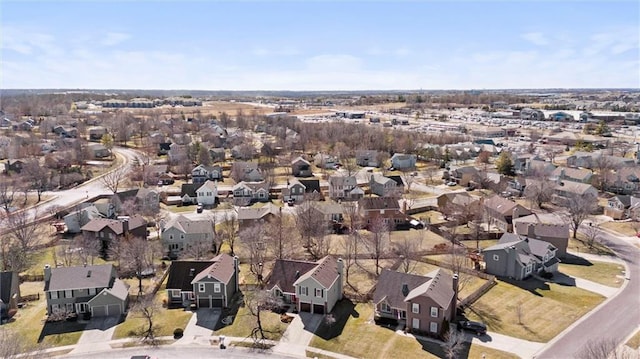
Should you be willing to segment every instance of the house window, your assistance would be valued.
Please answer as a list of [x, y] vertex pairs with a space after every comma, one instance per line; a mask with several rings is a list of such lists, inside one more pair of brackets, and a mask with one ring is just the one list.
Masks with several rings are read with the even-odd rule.
[[66, 311], [69, 312], [73, 312], [74, 306], [74, 304], [72, 303], [66, 303]]
[[435, 333], [439, 332], [438, 331], [438, 323], [436, 322], [430, 322], [430, 332]]
[[220, 293], [221, 291], [221, 287], [220, 283], [214, 283], [214, 293]]
[[317, 289], [316, 287], [315, 292], [315, 296], [318, 297], [322, 298], [323, 296], [323, 289]]
[[431, 307], [430, 309], [430, 313], [431, 317], [437, 318], [438, 316], [438, 308], [436, 307]]
[[170, 290], [170, 293], [171, 297], [175, 298], [179, 298], [180, 296], [180, 290]]
[[493, 260], [495, 261], [499, 261], [499, 255], [495, 254], [493, 256]]
[[89, 288], [88, 292], [90, 296], [91, 295], [95, 295], [96, 293], [96, 288]]
[[50, 299], [58, 299], [58, 295], [57, 291], [51, 291], [50, 294]]
[[77, 304], [76, 305], [76, 311], [79, 313], [84, 313], [88, 311], [88, 303], [79, 303]]
[[192, 292], [188, 292], [188, 299], [190, 300], [194, 300], [195, 298], [195, 294]]
[[380, 308], [382, 312], [389, 313], [391, 312], [391, 309], [389, 305], [385, 302], [383, 302], [382, 304], [381, 302]]
[[51, 309], [52, 313], [56, 314], [60, 312], [60, 309], [59, 304], [52, 304]]
[[308, 294], [308, 288], [306, 287], [299, 287], [300, 289], [299, 288], [299, 293], [300, 295], [304, 295], [307, 296]]
[[201, 292], [205, 292], [205, 283], [198, 283], [198, 291]]
[[399, 315], [401, 319], [406, 319], [406, 311], [402, 310], [400, 312], [399, 310]]
[[72, 295], [72, 290], [65, 290], [64, 294], [64, 298], [70, 298], [74, 297]]
[[420, 310], [420, 305], [417, 303], [412, 303], [412, 313], [419, 314]]

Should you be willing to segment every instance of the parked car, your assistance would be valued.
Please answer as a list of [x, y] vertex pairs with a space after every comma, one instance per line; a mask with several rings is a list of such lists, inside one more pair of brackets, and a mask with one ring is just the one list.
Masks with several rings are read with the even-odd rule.
[[203, 211], [203, 206], [202, 204], [198, 204], [196, 209], [197, 213], [202, 213]]
[[472, 321], [461, 321], [458, 325], [458, 329], [473, 332], [477, 334], [478, 335], [485, 335], [487, 331], [486, 325], [484, 323]]
[[450, 181], [445, 184], [448, 186], [455, 186], [458, 184], [454, 181]]

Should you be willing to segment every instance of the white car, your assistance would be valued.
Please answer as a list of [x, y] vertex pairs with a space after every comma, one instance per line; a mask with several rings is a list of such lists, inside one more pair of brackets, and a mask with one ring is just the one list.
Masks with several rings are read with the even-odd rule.
[[449, 186], [455, 186], [458, 184], [454, 181], [449, 181], [451, 182], [447, 182], [446, 185]]

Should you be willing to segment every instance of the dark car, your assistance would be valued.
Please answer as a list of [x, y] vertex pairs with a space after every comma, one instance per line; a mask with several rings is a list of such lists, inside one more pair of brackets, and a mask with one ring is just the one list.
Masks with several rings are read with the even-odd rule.
[[486, 334], [487, 330], [486, 326], [484, 323], [472, 321], [461, 321], [458, 325], [458, 329], [460, 330], [464, 330], [476, 333], [478, 335], [482, 335]]

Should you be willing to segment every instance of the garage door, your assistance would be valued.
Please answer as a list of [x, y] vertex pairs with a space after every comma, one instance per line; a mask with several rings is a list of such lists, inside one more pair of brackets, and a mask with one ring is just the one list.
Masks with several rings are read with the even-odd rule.
[[300, 305], [300, 311], [303, 312], [311, 312], [311, 305], [312, 304], [308, 303], [301, 302]]
[[204, 298], [198, 298], [198, 307], [201, 308], [222, 308], [223, 306], [223, 299], [221, 298], [210, 298], [206, 297]]
[[314, 304], [313, 307], [313, 313], [316, 314], [324, 314], [324, 305]]
[[212, 308], [222, 308], [223, 306], [223, 299], [221, 298], [213, 298], [212, 301]]
[[95, 306], [91, 308], [92, 316], [96, 317], [105, 316], [107, 315], [107, 310], [106, 306]]
[[198, 298], [198, 307], [201, 308], [208, 308], [209, 306], [209, 298]]
[[122, 314], [120, 305], [116, 304], [111, 304], [113, 305], [108, 305], [107, 315], [112, 316], [116, 316]]

